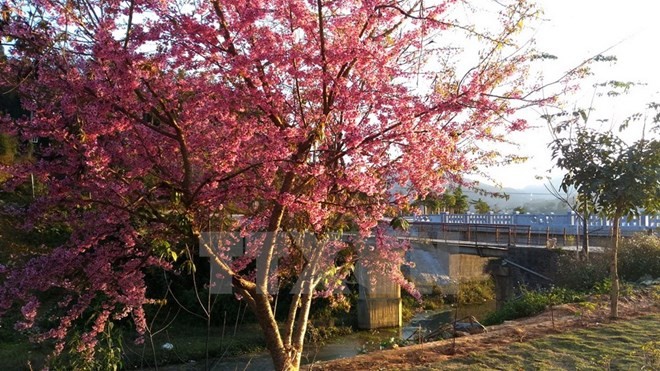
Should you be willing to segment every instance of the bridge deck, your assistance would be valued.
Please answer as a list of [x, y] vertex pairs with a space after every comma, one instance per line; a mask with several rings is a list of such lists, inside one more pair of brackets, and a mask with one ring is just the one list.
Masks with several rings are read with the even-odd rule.
[[[456, 248], [458, 253], [463, 254], [476, 255], [484, 257], [506, 257], [509, 248], [547, 249], [546, 246], [526, 244], [516, 244], [489, 242], [485, 243], [471, 241], [459, 240], [437, 239], [417, 237], [398, 237], [399, 239], [426, 244], [440, 244], [445, 245], [451, 248]], [[604, 248], [600, 246], [589, 246], [591, 252], [603, 252]], [[577, 249], [573, 246], [559, 246], [556, 248], [568, 251], [574, 251]]]

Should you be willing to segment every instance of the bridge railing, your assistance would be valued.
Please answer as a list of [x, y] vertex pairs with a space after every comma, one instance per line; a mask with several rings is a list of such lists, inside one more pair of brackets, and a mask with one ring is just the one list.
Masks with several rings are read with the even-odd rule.
[[[428, 215], [409, 216], [410, 221], [446, 224], [473, 224], [506, 225], [529, 226], [533, 232], [544, 232], [578, 234], [582, 233], [582, 223], [578, 215], [572, 212], [562, 214], [497, 214], [493, 213], [485, 214], [453, 214], [445, 213]], [[641, 215], [630, 220], [622, 220], [620, 224], [621, 231], [624, 235], [660, 228], [660, 215]], [[612, 221], [598, 216], [590, 216], [588, 223], [591, 235], [608, 235], [612, 233]]]

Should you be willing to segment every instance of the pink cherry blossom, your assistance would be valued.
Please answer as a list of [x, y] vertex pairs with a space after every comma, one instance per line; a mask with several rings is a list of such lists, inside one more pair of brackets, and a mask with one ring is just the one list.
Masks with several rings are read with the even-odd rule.
[[[24, 139], [39, 138], [34, 161], [24, 161], [2, 170], [11, 176], [5, 184], [8, 190], [32, 179], [44, 188], [26, 210], [17, 209], [12, 213], [25, 218], [25, 228], [64, 225], [71, 231], [68, 241], [18, 266], [0, 269], [0, 314], [19, 306], [25, 318], [18, 328], [29, 328], [42, 309], [36, 300], [44, 293], [61, 292], [57, 327], [43, 332], [38, 340], [56, 339], [59, 352], [75, 324], [88, 315], [83, 335], [90, 357], [107, 322], [131, 317], [140, 336], [147, 327], [144, 306], [154, 302], [147, 295], [145, 276], [148, 269], [178, 270], [182, 261], [197, 252], [199, 238], [204, 231], [236, 232], [248, 237], [256, 232], [308, 232], [325, 242], [306, 256], [293, 242], [281, 250], [285, 256], [276, 257], [274, 243], [266, 238], [249, 246], [246, 256], [235, 259], [227, 254], [227, 245], [214, 246], [211, 258], [226, 277], [232, 277], [236, 294], [257, 312], [277, 369], [297, 369], [312, 295], [295, 295], [286, 331], [276, 327], [270, 301], [261, 290], [279, 274], [292, 279], [302, 278], [328, 296], [347, 274], [373, 233], [376, 239], [371, 265], [392, 271], [392, 279], [414, 292], [399, 270], [406, 247], [377, 224], [412, 199], [463, 180], [479, 160], [479, 141], [503, 141], [498, 131], [524, 130], [526, 123], [512, 117], [520, 108], [552, 101], [553, 94], [534, 95], [538, 87], [526, 79], [530, 52], [515, 43], [521, 24], [535, 17], [536, 10], [525, 1], [496, 2], [488, 22], [473, 24], [452, 12], [461, 2], [444, 1], [425, 7], [414, 1], [352, 0], [342, 1], [306, 0], [175, 2], [170, 0], [92, 1], [94, 11], [57, 0], [4, 1], [11, 16], [0, 23], [0, 37], [12, 37], [0, 66], [0, 85], [15, 88], [29, 117], [1, 119], [2, 130]], [[330, 234], [339, 230], [356, 232], [353, 243], [328, 242]], [[264, 271], [249, 271], [250, 263], [261, 256], [267, 264]], [[166, 241], [171, 251], [158, 250], [158, 241]], [[269, 270], [275, 259], [283, 263], [277, 270]], [[85, 310], [100, 303], [104, 305], [91, 314]], [[41, 9], [37, 17], [27, 9]]]

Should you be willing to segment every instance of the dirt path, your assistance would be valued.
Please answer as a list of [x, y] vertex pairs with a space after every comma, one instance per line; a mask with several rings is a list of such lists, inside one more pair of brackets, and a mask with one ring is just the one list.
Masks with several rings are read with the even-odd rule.
[[[492, 348], [503, 347], [515, 342], [522, 342], [549, 334], [564, 332], [610, 322], [609, 316], [608, 297], [592, 297], [593, 306], [577, 304], [569, 304], [558, 306], [552, 311], [547, 311], [539, 315], [489, 327], [486, 333], [464, 337], [453, 339], [427, 343], [371, 353], [354, 357], [313, 364], [304, 368], [308, 370], [326, 370], [331, 371], [354, 370], [380, 370], [403, 369], [419, 366]], [[632, 298], [622, 298], [619, 305], [620, 317], [617, 321], [630, 320], [643, 315], [660, 312], [660, 302], [650, 294], [650, 289]]]

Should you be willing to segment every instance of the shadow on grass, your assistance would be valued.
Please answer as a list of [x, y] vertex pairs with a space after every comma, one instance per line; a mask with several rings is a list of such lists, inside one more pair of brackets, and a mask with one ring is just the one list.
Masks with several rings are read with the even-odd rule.
[[[193, 361], [203, 364], [207, 358], [207, 328], [200, 326], [177, 324], [161, 332], [150, 338], [146, 335], [144, 345], [136, 345], [130, 341], [124, 342], [125, 363], [125, 369], [143, 368], [173, 364], [183, 364]], [[222, 327], [211, 327], [208, 339], [208, 360], [216, 360], [256, 352], [263, 352], [265, 348], [265, 340], [257, 324], [244, 324], [239, 326], [237, 331], [227, 330], [223, 333]]]
[[509, 370], [547, 370], [554, 369], [635, 370], [644, 369], [655, 370], [660, 369], [660, 349], [655, 348], [649, 349], [649, 344], [657, 342], [660, 331], [660, 315], [656, 314], [628, 321], [609, 324], [562, 334], [551, 335], [528, 342], [452, 359], [418, 368], [416, 370], [482, 370], [486, 369]]

